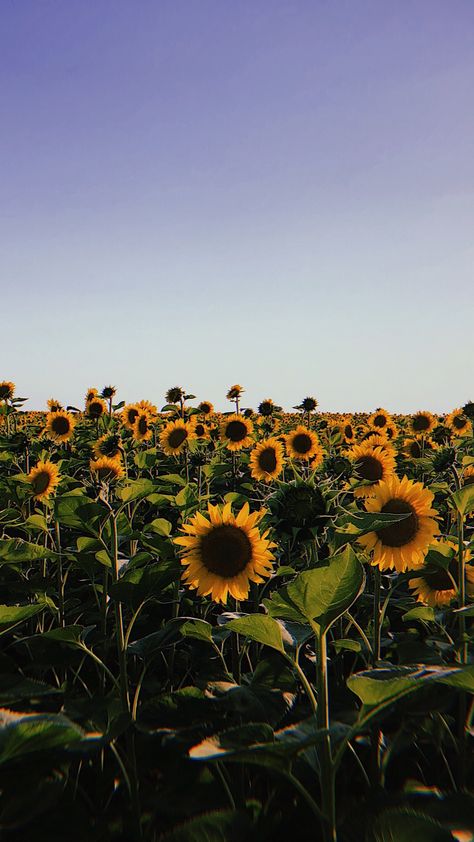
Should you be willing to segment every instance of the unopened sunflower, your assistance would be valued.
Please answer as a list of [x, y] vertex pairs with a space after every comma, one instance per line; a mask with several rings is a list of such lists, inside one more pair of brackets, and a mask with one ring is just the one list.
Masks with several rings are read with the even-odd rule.
[[56, 442], [61, 443], [68, 441], [72, 437], [75, 424], [75, 419], [71, 414], [63, 410], [58, 410], [58, 411], [47, 413], [46, 420], [45, 433]]
[[357, 539], [372, 555], [371, 563], [383, 570], [393, 569], [400, 572], [421, 567], [433, 538], [440, 532], [435, 518], [438, 512], [432, 508], [433, 495], [422, 483], [409, 480], [406, 476], [401, 480], [394, 474], [385, 481], [381, 481], [374, 490], [374, 496], [366, 500], [365, 505], [368, 512], [407, 515], [404, 519], [362, 536]]
[[358, 480], [364, 480], [367, 484], [354, 488], [353, 492], [356, 497], [368, 497], [373, 495], [375, 490], [381, 481], [385, 480], [393, 474], [395, 470], [395, 459], [391, 450], [378, 446], [373, 446], [367, 443], [355, 445], [347, 454], [349, 459], [353, 462], [355, 475]]
[[99, 482], [109, 482], [121, 479], [124, 475], [124, 469], [121, 463], [118, 459], [105, 456], [95, 460], [90, 460], [90, 469], [93, 474], [95, 474]]
[[227, 448], [232, 451], [237, 451], [249, 446], [252, 444], [253, 423], [250, 419], [246, 418], [242, 415], [235, 413], [225, 417], [221, 424], [220, 433], [221, 438], [224, 442]]
[[183, 451], [187, 443], [195, 437], [192, 425], [180, 419], [180, 420], [168, 422], [160, 434], [160, 443], [162, 448], [167, 455], [178, 455]]
[[[453, 552], [446, 567], [439, 565], [428, 565], [420, 570], [420, 576], [409, 580], [409, 586], [417, 597], [417, 601], [432, 607], [448, 605], [457, 598], [457, 582], [458, 570], [457, 547], [454, 542], [448, 541], [444, 545], [449, 547]], [[466, 583], [466, 592], [469, 599], [474, 598], [474, 567], [470, 564], [471, 558], [471, 551], [467, 549], [464, 552]], [[432, 549], [436, 549], [436, 545], [432, 545]]]
[[250, 468], [252, 477], [258, 481], [271, 481], [277, 478], [283, 470], [283, 447], [280, 441], [275, 437], [270, 437], [260, 442], [255, 446], [250, 455]]
[[182, 528], [186, 534], [175, 539], [175, 543], [184, 549], [184, 554], [181, 562], [185, 567], [182, 578], [187, 586], [196, 590], [200, 596], [210, 595], [215, 602], [225, 603], [229, 594], [237, 600], [243, 600], [248, 597], [250, 582], [261, 583], [272, 574], [274, 556], [271, 551], [275, 545], [268, 537], [268, 530], [261, 535], [258, 525], [264, 514], [262, 510], [251, 513], [247, 502], [235, 516], [229, 503], [222, 507], [208, 504], [208, 518], [198, 512]]
[[285, 442], [287, 455], [291, 458], [298, 460], [310, 460], [320, 453], [321, 449], [317, 434], [303, 425], [299, 425], [293, 430], [285, 436]]
[[48, 498], [55, 490], [60, 480], [59, 473], [59, 469], [57, 465], [47, 460], [38, 462], [36, 466], [29, 472], [28, 477], [32, 490], [33, 498], [38, 501]]

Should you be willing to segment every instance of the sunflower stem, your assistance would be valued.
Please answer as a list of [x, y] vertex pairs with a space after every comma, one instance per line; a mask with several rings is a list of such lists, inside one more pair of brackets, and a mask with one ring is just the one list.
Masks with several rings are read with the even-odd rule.
[[314, 624], [313, 628], [315, 635], [317, 662], [316, 660], [317, 676], [317, 720], [318, 730], [325, 732], [322, 738], [320, 765], [320, 782], [322, 811], [326, 822], [323, 828], [324, 842], [337, 842], [335, 792], [335, 768], [333, 763], [329, 730], [329, 708], [327, 666], [327, 642], [326, 633], [321, 627]]
[[380, 606], [381, 584], [381, 575], [379, 567], [377, 566], [373, 568], [374, 576], [374, 593], [373, 616], [373, 634], [372, 657], [373, 667], [380, 660], [381, 654], [381, 615]]

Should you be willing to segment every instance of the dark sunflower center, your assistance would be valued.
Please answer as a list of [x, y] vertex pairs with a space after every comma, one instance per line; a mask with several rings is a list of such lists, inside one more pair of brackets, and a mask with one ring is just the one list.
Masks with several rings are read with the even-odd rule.
[[11, 387], [7, 385], [0, 385], [0, 399], [4, 399], [12, 397], [11, 396]]
[[385, 426], [386, 426], [387, 422], [385, 415], [381, 414], [377, 414], [374, 419], [374, 426], [381, 428]]
[[148, 431], [148, 423], [147, 418], [142, 416], [139, 420], [138, 423], [138, 429], [139, 433], [143, 435], [147, 433]]
[[377, 531], [376, 533], [383, 545], [393, 547], [402, 547], [409, 543], [417, 534], [419, 523], [418, 516], [412, 506], [405, 500], [395, 498], [388, 501], [381, 509], [381, 513], [405, 514], [410, 515], [403, 520]]
[[45, 492], [48, 488], [51, 480], [50, 474], [46, 471], [42, 471], [38, 473], [32, 481], [32, 486], [35, 494], [41, 494]]
[[466, 426], [467, 420], [462, 416], [455, 416], [453, 420], [453, 426], [457, 429], [462, 429]]
[[245, 424], [241, 421], [237, 420], [233, 420], [228, 423], [226, 427], [226, 437], [233, 442], [238, 442], [242, 441], [246, 438], [247, 434], [247, 428]]
[[137, 409], [133, 408], [128, 410], [128, 420], [129, 424], [133, 424], [134, 423], [137, 416], [138, 416], [139, 412]]
[[383, 477], [383, 467], [380, 461], [373, 456], [363, 456], [356, 462], [356, 471], [360, 478], [372, 482], [377, 482]]
[[202, 403], [200, 407], [202, 413], [207, 414], [209, 413], [211, 409], [210, 404], [206, 403]]
[[420, 458], [422, 453], [421, 448], [418, 442], [414, 441], [412, 442], [411, 442], [409, 450], [410, 450], [410, 455], [414, 458]]
[[312, 446], [312, 439], [308, 434], [304, 433], [298, 433], [293, 439], [293, 449], [297, 452], [301, 454], [306, 454], [311, 450]]
[[203, 424], [198, 423], [195, 427], [195, 432], [198, 437], [202, 437], [205, 433], [205, 428]]
[[171, 431], [168, 437], [168, 443], [171, 448], [178, 448], [187, 438], [188, 434], [186, 429], [178, 428]]
[[270, 401], [265, 401], [260, 404], [259, 409], [261, 415], [266, 416], [271, 415], [273, 410], [273, 405]]
[[413, 418], [412, 426], [414, 431], [418, 432], [422, 432], [427, 430], [430, 425], [430, 421], [428, 417], [424, 415], [420, 415]]
[[224, 578], [230, 578], [236, 576], [245, 569], [252, 556], [252, 548], [246, 533], [241, 529], [233, 525], [223, 525], [215, 528], [201, 538], [200, 550], [202, 562], [208, 571]]
[[275, 449], [272, 447], [268, 447], [260, 452], [258, 460], [259, 466], [262, 470], [266, 472], [271, 473], [276, 469], [277, 465], [277, 461]]
[[70, 427], [69, 420], [63, 416], [59, 416], [52, 419], [52, 423], [51, 425], [53, 432], [59, 435], [63, 435], [69, 432]]
[[[444, 591], [453, 589], [453, 582], [447, 571], [441, 567], [437, 568], [433, 567], [423, 572], [422, 577], [428, 585], [430, 589]], [[450, 571], [453, 576], [454, 580], [456, 580], [456, 563], [450, 563]]]
[[89, 405], [89, 415], [92, 417], [99, 417], [103, 412], [103, 404], [97, 401], [91, 401]]
[[352, 426], [349, 424], [344, 427], [344, 434], [346, 437], [347, 438], [351, 438], [353, 437], [353, 433]]

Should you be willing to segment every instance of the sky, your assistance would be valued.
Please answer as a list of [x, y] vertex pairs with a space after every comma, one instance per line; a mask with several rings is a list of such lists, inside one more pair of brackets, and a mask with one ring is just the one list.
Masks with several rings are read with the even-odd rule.
[[237, 381], [246, 388], [244, 405], [256, 407], [266, 396], [288, 409], [313, 394], [324, 411], [360, 411], [382, 406], [392, 412], [447, 411], [474, 397], [474, 2], [468, 0], [120, 0], [0, 0], [0, 282], [1, 288], [0, 379], [13, 380], [28, 408], [43, 409], [49, 396], [77, 406], [89, 386], [117, 385], [119, 400], [147, 399], [163, 405], [165, 389], [176, 384], [226, 410], [226, 389]]

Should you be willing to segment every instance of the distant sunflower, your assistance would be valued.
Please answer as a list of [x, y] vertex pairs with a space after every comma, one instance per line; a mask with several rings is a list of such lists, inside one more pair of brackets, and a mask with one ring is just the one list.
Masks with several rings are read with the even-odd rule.
[[271, 398], [267, 398], [260, 403], [258, 407], [258, 411], [262, 416], [267, 417], [272, 415], [276, 408], [274, 403]]
[[93, 474], [96, 474], [97, 478], [100, 482], [108, 482], [121, 479], [124, 475], [124, 469], [121, 463], [118, 459], [104, 456], [95, 460], [90, 460], [90, 469]]
[[180, 420], [168, 422], [160, 434], [160, 443], [162, 448], [167, 455], [177, 455], [183, 451], [188, 441], [195, 437], [193, 432], [192, 425], [180, 419]]
[[445, 422], [447, 427], [457, 436], [461, 436], [470, 435], [472, 432], [472, 424], [468, 417], [464, 414], [462, 409], [456, 409], [448, 415]]
[[41, 461], [28, 473], [28, 479], [30, 483], [34, 499], [39, 501], [48, 498], [55, 490], [60, 480], [59, 473], [59, 469], [57, 465], [49, 461]]
[[134, 422], [132, 431], [134, 440], [140, 442], [147, 441], [151, 439], [153, 435], [153, 421], [148, 413], [144, 411], [140, 411]]
[[369, 417], [367, 422], [370, 427], [377, 430], [382, 430], [393, 422], [390, 415], [384, 408], [379, 408], [373, 413]]
[[0, 381], [0, 402], [11, 400], [13, 397], [15, 389], [15, 384], [10, 381]]
[[408, 438], [404, 439], [403, 448], [403, 452], [408, 456], [414, 459], [422, 457], [424, 453], [433, 451], [439, 446], [427, 438], [422, 442], [418, 439], [412, 439]]
[[346, 443], [352, 443], [355, 439], [355, 431], [353, 426], [350, 420], [346, 418], [341, 423], [341, 431], [343, 436]]
[[93, 447], [95, 458], [99, 459], [103, 457], [107, 457], [113, 459], [121, 459], [122, 453], [122, 442], [120, 436], [114, 433], [107, 433], [100, 437], [95, 443]]
[[258, 443], [252, 451], [250, 455], [250, 463], [251, 474], [254, 479], [258, 481], [271, 481], [278, 477], [283, 469], [283, 457], [284, 453], [282, 443], [275, 437], [270, 437]]
[[200, 421], [196, 421], [192, 420], [192, 426], [194, 434], [198, 439], [210, 439], [210, 429], [209, 425]]
[[66, 442], [72, 437], [75, 424], [75, 419], [71, 414], [63, 410], [53, 412], [53, 410], [47, 414], [45, 431], [48, 436], [58, 443]]
[[[420, 569], [420, 576], [409, 580], [409, 586], [417, 597], [417, 601], [432, 607], [448, 605], [457, 598], [457, 588], [456, 584], [458, 573], [457, 548], [453, 541], [445, 542], [454, 552], [446, 568], [436, 565], [428, 565]], [[471, 558], [471, 553], [468, 549], [464, 551], [466, 582], [466, 591], [469, 599], [474, 598], [474, 567], [470, 564]], [[432, 545], [434, 549], [436, 545]]]
[[209, 401], [201, 401], [198, 407], [199, 412], [205, 416], [210, 415], [214, 412], [214, 408], [213, 404]]
[[318, 406], [318, 402], [316, 398], [309, 396], [303, 399], [300, 404], [294, 407], [295, 409], [299, 409], [309, 414], [315, 410]]
[[105, 399], [110, 400], [115, 396], [116, 392], [117, 391], [115, 386], [110, 385], [104, 387], [101, 394], [101, 397]]
[[197, 590], [198, 595], [203, 596], [210, 595], [215, 602], [225, 603], [229, 594], [237, 600], [244, 600], [248, 597], [250, 582], [261, 583], [272, 574], [274, 556], [271, 551], [275, 544], [268, 539], [268, 530], [261, 534], [257, 526], [264, 514], [262, 510], [250, 514], [247, 502], [235, 516], [232, 512], [230, 503], [223, 507], [208, 505], [208, 518], [198, 512], [183, 527], [185, 535], [174, 539], [175, 543], [184, 548], [184, 554], [181, 562], [185, 567], [182, 578], [187, 586]]
[[93, 397], [87, 404], [86, 411], [86, 415], [90, 418], [97, 419], [107, 412], [107, 408], [105, 403], [103, 399], [98, 397]]
[[474, 484], [474, 464], [465, 468], [463, 472], [462, 481], [462, 487], [469, 485]]
[[398, 432], [396, 424], [393, 421], [387, 425], [384, 430], [386, 436], [389, 441], [393, 440], [397, 438]]
[[96, 397], [98, 396], [98, 391], [95, 387], [91, 387], [87, 390], [85, 398], [86, 408], [87, 410], [87, 404]]
[[136, 405], [138, 409], [144, 412], [147, 412], [150, 417], [154, 419], [158, 416], [158, 411], [156, 406], [147, 400], [140, 400]]
[[318, 454], [321, 448], [317, 434], [312, 431], [303, 425], [299, 425], [285, 436], [285, 442], [287, 455], [291, 458], [299, 460], [309, 460]]
[[51, 413], [52, 412], [58, 412], [64, 409], [61, 403], [55, 399], [51, 398], [47, 400], [47, 405]]
[[361, 536], [357, 539], [366, 549], [373, 553], [371, 564], [378, 565], [381, 570], [394, 569], [398, 572], [419, 568], [423, 563], [429, 547], [439, 530], [435, 518], [437, 514], [436, 510], [432, 509], [433, 495], [422, 483], [409, 480], [406, 476], [401, 480], [394, 474], [374, 488], [374, 496], [365, 501], [366, 510], [373, 513], [407, 514], [406, 518], [381, 529]]
[[221, 424], [220, 432], [221, 438], [224, 442], [227, 448], [232, 451], [237, 451], [243, 448], [250, 446], [252, 442], [253, 424], [251, 420], [239, 414], [235, 413], [225, 417]]
[[184, 398], [185, 392], [183, 388], [179, 386], [175, 386], [168, 389], [165, 396], [167, 403], [174, 404], [180, 403]]
[[226, 395], [227, 399], [231, 400], [235, 400], [239, 398], [244, 390], [240, 384], [235, 384], [230, 387]]
[[125, 405], [122, 411], [121, 415], [122, 423], [127, 429], [132, 430], [135, 421], [140, 411], [139, 405], [137, 403]]
[[393, 455], [389, 450], [379, 446], [373, 446], [366, 442], [358, 445], [354, 445], [347, 455], [353, 463], [355, 477], [370, 484], [354, 488], [353, 492], [356, 497], [369, 497], [373, 495], [375, 490], [381, 481], [386, 479], [394, 473], [395, 467], [395, 460]]
[[413, 434], [418, 437], [421, 436], [425, 436], [429, 435], [436, 425], [438, 420], [429, 412], [425, 411], [419, 411], [410, 418], [410, 427]]

